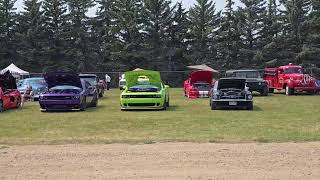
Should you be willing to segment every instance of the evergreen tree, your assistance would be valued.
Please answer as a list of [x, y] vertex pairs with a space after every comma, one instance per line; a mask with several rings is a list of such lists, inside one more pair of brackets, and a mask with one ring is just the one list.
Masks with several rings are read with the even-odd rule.
[[18, 29], [17, 40], [19, 43], [19, 48], [18, 52], [20, 56], [20, 63], [24, 65], [25, 69], [31, 69], [35, 72], [41, 72], [43, 68], [44, 60], [42, 56], [45, 54], [44, 49], [46, 41], [44, 36], [43, 15], [43, 11], [41, 11], [41, 1], [37, 0], [24, 0], [24, 10], [19, 16], [19, 24]]
[[220, 12], [216, 13], [215, 3], [210, 0], [197, 0], [195, 6], [190, 9], [189, 15], [191, 23], [191, 31], [193, 38], [193, 58], [195, 61], [195, 63], [211, 63], [216, 57], [216, 43], [214, 42], [214, 38], [216, 34], [216, 30], [218, 27]]
[[14, 44], [14, 35], [16, 27], [16, 15], [15, 11], [14, 4], [16, 0], [0, 0], [0, 66], [4, 66], [8, 65], [11, 61], [15, 59], [16, 49], [17, 49]]
[[64, 0], [44, 0], [42, 8], [43, 8], [44, 24], [46, 35], [47, 42], [46, 55], [46, 67], [44, 71], [56, 70], [66, 66], [70, 65], [70, 62], [66, 61], [65, 54], [66, 54], [65, 50], [66, 42], [64, 41], [64, 37], [67, 27], [67, 17], [66, 19], [67, 12], [67, 8]]
[[265, 0], [239, 0], [243, 3], [244, 7], [240, 7], [239, 10], [241, 21], [240, 25], [241, 31], [241, 35], [244, 45], [243, 49], [242, 50], [242, 55], [244, 60], [248, 59], [247, 60], [248, 65], [252, 65], [251, 64], [253, 60], [257, 61], [254, 63], [261, 63], [261, 59], [257, 57], [259, 57], [261, 50], [264, 45], [263, 43], [263, 39], [264, 17], [265, 17], [267, 12], [266, 9], [266, 4]]
[[310, 14], [309, 15], [307, 24], [309, 25], [308, 34], [305, 41], [302, 51], [298, 55], [297, 59], [301, 62], [308, 65], [314, 65], [318, 67], [320, 67], [320, 56], [319, 58], [320, 50], [320, 1], [318, 0], [313, 0], [312, 3], [312, 9]]
[[90, 19], [86, 14], [90, 8], [94, 6], [94, 2], [91, 0], [66, 0], [69, 9], [68, 20], [71, 24], [68, 36], [68, 42], [70, 45], [68, 49], [69, 50], [67, 55], [70, 62], [74, 62], [75, 66], [74, 65], [74, 70], [81, 71], [87, 71], [90, 69], [95, 69], [96, 67], [95, 61], [91, 61], [94, 59], [98, 59], [97, 51], [99, 47], [95, 47], [97, 46], [96, 38], [92, 34], [91, 28]]
[[173, 19], [173, 12], [176, 7], [170, 7], [171, 1], [169, 0], [144, 0], [143, 13], [143, 27], [145, 42], [145, 54], [146, 60], [149, 60], [149, 62], [144, 62], [145, 68], [159, 69], [163, 68], [167, 69], [168, 62], [167, 56], [169, 51], [167, 47], [169, 36], [169, 29], [172, 23]]
[[219, 67], [226, 68], [231, 68], [240, 67], [242, 63], [239, 58], [240, 57], [239, 52], [239, 51], [242, 46], [239, 29], [239, 19], [237, 14], [234, 10], [233, 8], [234, 4], [234, 0], [227, 0], [227, 2], [223, 16], [220, 26], [218, 36], [218, 57], [220, 60]]

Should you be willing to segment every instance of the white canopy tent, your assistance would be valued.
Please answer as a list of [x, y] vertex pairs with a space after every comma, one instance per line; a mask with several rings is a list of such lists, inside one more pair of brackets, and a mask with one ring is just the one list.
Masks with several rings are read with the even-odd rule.
[[12, 63], [13, 64], [11, 64], [6, 68], [0, 71], [0, 74], [2, 74], [8, 71], [15, 77], [18, 78], [21, 76], [26, 76], [30, 75], [30, 73], [21, 69]]

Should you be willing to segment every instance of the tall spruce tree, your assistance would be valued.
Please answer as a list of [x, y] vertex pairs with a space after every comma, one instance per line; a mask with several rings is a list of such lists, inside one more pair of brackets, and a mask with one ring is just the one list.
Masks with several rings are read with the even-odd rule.
[[12, 61], [15, 60], [16, 49], [17, 49], [14, 44], [14, 35], [16, 28], [16, 14], [15, 12], [16, 8], [14, 8], [14, 4], [17, 0], [0, 0], [0, 66], [4, 66], [9, 64], [11, 60]]
[[309, 66], [315, 66], [320, 67], [320, 56], [319, 58], [320, 50], [320, 1], [318, 0], [312, 0], [312, 9], [308, 17], [308, 23], [307, 23], [309, 27], [308, 29], [308, 33], [304, 42], [304, 45], [302, 50], [298, 55], [297, 57], [298, 61], [303, 63]]
[[169, 29], [173, 21], [173, 12], [176, 7], [171, 7], [171, 0], [144, 0], [143, 13], [143, 27], [145, 42], [145, 57], [148, 62], [144, 62], [145, 68], [160, 69], [167, 69], [168, 61], [167, 57], [169, 56], [167, 47], [169, 36]]
[[70, 66], [71, 62], [66, 61], [65, 57], [66, 53], [65, 49], [66, 43], [64, 40], [64, 36], [66, 32], [67, 26], [67, 7], [64, 0], [44, 0], [42, 8], [43, 8], [44, 24], [47, 42], [46, 55], [46, 67], [43, 71], [48, 71], [60, 69], [61, 71], [61, 67]]
[[89, 69], [95, 69], [96, 67], [95, 61], [92, 59], [98, 58], [96, 51], [98, 50], [97, 43], [95, 38], [92, 39], [92, 32], [89, 31], [91, 27], [90, 18], [86, 14], [90, 8], [94, 6], [93, 0], [66, 0], [69, 9], [68, 20], [71, 24], [69, 32], [68, 40], [70, 45], [68, 55], [71, 62], [74, 62], [75, 66], [74, 65], [74, 70], [81, 71], [89, 71]]
[[31, 69], [35, 72], [42, 72], [44, 61], [43, 55], [45, 54], [44, 47], [46, 47], [46, 40], [44, 35], [43, 16], [43, 12], [41, 9], [41, 1], [37, 0], [24, 0], [24, 10], [19, 16], [19, 21], [18, 32], [17, 36], [19, 43], [19, 48], [18, 52], [20, 56], [21, 64], [24, 64], [25, 69]]
[[205, 63], [212, 64], [216, 57], [216, 44], [214, 40], [216, 33], [219, 24], [220, 12], [216, 13], [215, 3], [211, 0], [197, 0], [195, 6], [191, 8], [189, 12], [189, 16], [191, 23], [191, 30], [193, 42], [192, 44], [193, 50], [193, 55], [194, 63]]
[[227, 0], [226, 6], [224, 11], [222, 20], [220, 24], [218, 36], [218, 57], [220, 62], [217, 65], [217, 67], [225, 68], [223, 69], [230, 68], [241, 67], [242, 63], [242, 62], [239, 58], [239, 51], [242, 46], [241, 39], [240, 40], [239, 22], [240, 24], [239, 19], [237, 14], [233, 8], [234, 4], [234, 0]]
[[242, 52], [243, 60], [247, 60], [248, 65], [251, 65], [255, 59], [255, 63], [261, 63], [262, 60], [260, 55], [262, 47], [264, 46], [263, 41], [263, 37], [264, 19], [267, 13], [265, 0], [239, 0], [243, 3], [244, 7], [240, 7], [238, 11], [239, 11], [240, 15], [240, 21], [241, 35], [244, 45]]

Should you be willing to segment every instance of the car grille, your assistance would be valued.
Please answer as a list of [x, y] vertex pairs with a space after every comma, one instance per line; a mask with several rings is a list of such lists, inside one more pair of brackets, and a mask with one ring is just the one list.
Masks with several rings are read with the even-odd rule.
[[236, 92], [226, 92], [228, 93], [223, 93], [223, 96], [222, 94], [221, 99], [245, 99], [245, 95], [242, 95], [242, 93]]
[[154, 95], [127, 95], [128, 98], [158, 98]]
[[47, 96], [46, 99], [49, 100], [71, 100], [74, 99], [70, 96]]
[[147, 106], [152, 107], [157, 105], [158, 106], [160, 105], [156, 103], [130, 103], [126, 105], [134, 107], [135, 106], [136, 107]]

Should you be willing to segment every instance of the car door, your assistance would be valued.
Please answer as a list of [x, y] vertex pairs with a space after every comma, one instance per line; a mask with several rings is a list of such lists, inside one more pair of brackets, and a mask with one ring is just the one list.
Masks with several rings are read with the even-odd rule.
[[2, 95], [3, 107], [6, 108], [10, 108], [11, 106], [10, 98], [10, 94], [9, 91], [5, 91], [7, 90], [3, 91]]
[[285, 81], [284, 76], [285, 72], [284, 69], [281, 68], [277, 70], [278, 77], [277, 80], [277, 84], [276, 82], [277, 86], [276, 85], [277, 89], [283, 89], [284, 81]]
[[87, 102], [87, 104], [89, 104], [93, 101], [94, 97], [95, 95], [96, 97], [96, 88], [90, 84], [90, 83], [86, 81], [85, 84], [86, 92], [87, 98], [86, 96]]

